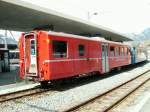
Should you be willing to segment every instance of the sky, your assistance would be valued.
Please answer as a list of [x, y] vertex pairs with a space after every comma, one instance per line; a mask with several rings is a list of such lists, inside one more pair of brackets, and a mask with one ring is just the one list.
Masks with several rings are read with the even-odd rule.
[[[23, 0], [25, 1], [42, 6], [48, 8], [73, 16], [83, 19], [88, 19], [88, 11], [90, 15], [90, 21], [104, 26], [120, 32], [123, 33], [128, 33], [132, 32], [139, 33], [143, 30], [149, 27], [150, 27], [150, 0], [37, 0]], [[96, 11], [97, 15], [93, 15]]]
[[[104, 26], [121, 33], [136, 33], [136, 34], [140, 33], [145, 29], [149, 27], [150, 27], [150, 0], [22, 0], [24, 1], [41, 6], [47, 8], [66, 14], [76, 17], [80, 18], [81, 19], [88, 20], [91, 22]], [[14, 32], [13, 33], [15, 37], [21, 33]], [[95, 16], [94, 13], [97, 13]]]

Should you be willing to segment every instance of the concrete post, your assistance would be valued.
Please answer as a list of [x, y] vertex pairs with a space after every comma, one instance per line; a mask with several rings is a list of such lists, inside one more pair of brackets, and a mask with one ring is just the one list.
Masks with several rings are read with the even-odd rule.
[[8, 49], [7, 42], [6, 37], [7, 39], [7, 30], [5, 30], [5, 35], [4, 42], [5, 42], [4, 46], [6, 50]]

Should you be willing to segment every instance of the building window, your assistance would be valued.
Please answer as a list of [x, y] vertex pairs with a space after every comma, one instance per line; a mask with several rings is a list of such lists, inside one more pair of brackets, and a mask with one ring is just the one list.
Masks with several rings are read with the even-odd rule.
[[54, 40], [52, 43], [53, 51], [53, 57], [56, 58], [63, 58], [67, 57], [67, 42], [63, 41], [58, 41]]
[[19, 52], [10, 52], [9, 55], [9, 59], [18, 59], [19, 57]]
[[110, 47], [110, 54], [111, 56], [115, 56], [115, 51], [114, 47]]
[[78, 46], [79, 56], [84, 56], [85, 54], [85, 46], [84, 45], [80, 45]]

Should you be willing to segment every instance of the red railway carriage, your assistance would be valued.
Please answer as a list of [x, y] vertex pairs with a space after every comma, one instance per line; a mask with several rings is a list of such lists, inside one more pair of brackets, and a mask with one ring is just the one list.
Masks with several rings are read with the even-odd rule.
[[83, 74], [94, 72], [98, 72], [101, 74], [108, 72], [112, 69], [118, 67], [130, 64], [131, 62], [131, 58], [128, 46], [115, 42], [114, 42], [92, 38], [88, 38], [80, 36], [68, 34], [52, 32], [39, 31], [35, 31], [35, 32], [26, 33], [22, 34], [22, 35], [19, 41], [20, 57], [20, 75], [22, 79], [27, 78], [32, 78], [32, 79], [40, 81], [40, 82], [45, 81], [57, 80], [58, 79], [76, 76]]

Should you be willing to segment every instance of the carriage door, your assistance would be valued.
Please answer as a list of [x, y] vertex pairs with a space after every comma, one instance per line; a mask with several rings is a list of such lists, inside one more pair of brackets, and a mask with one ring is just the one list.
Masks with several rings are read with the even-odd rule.
[[108, 44], [102, 44], [102, 72], [105, 73], [109, 71], [108, 57]]
[[36, 40], [35, 36], [37, 35], [34, 34], [29, 34], [31, 35], [26, 35], [25, 38], [25, 45], [24, 43], [25, 47], [24, 45], [25, 57], [24, 55], [25, 59], [25, 76], [37, 76], [37, 52], [36, 47], [37, 49], [36, 45], [37, 47]]

